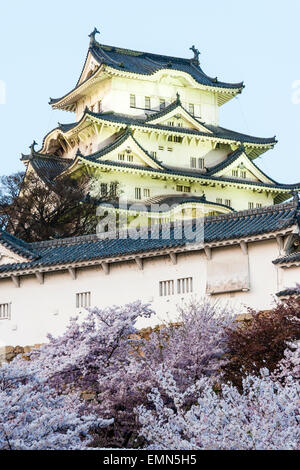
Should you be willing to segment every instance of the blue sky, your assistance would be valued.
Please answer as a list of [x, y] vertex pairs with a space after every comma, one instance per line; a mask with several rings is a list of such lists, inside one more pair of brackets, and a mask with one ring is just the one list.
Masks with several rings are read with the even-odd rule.
[[278, 181], [290, 183], [300, 181], [300, 150], [298, 142], [300, 132], [300, 104], [293, 104], [293, 82], [300, 80], [299, 35], [300, 1], [296, 0], [279, 1], [275, 0], [215, 0], [211, 2], [200, 0], [179, 1], [155, 0], [144, 2], [136, 0], [118, 1], [47, 0], [43, 2], [14, 0], [1, 5], [0, 52], [0, 85], [6, 84], [6, 104], [0, 104], [1, 142], [0, 150], [1, 174], [7, 174], [24, 168], [19, 160], [21, 152], [28, 153], [28, 147], [35, 138], [40, 145], [45, 134], [60, 122], [73, 122], [73, 114], [52, 110], [48, 104], [49, 98], [62, 96], [74, 86], [79, 76], [86, 54], [89, 40], [88, 35], [96, 25], [101, 32], [100, 42], [107, 44], [176, 56], [191, 57], [190, 45], [194, 44], [201, 52], [201, 66], [207, 74], [228, 82], [237, 82], [244, 80], [246, 87], [241, 95], [221, 108], [221, 125], [239, 131], [262, 137], [277, 136], [279, 142], [274, 150], [268, 152], [256, 161], [261, 168]]

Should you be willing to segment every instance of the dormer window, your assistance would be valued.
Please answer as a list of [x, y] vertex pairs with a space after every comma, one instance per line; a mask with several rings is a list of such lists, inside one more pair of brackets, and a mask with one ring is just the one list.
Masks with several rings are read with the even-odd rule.
[[145, 109], [150, 110], [151, 108], [151, 102], [150, 97], [145, 97]]
[[130, 94], [130, 106], [131, 108], [135, 108], [136, 106], [136, 96], [134, 94]]

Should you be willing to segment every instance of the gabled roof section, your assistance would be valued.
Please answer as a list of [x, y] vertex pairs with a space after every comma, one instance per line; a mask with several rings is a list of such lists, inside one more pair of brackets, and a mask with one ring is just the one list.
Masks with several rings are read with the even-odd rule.
[[[88, 156], [83, 157], [91, 161], [98, 161], [106, 156], [109, 161], [110, 154], [125, 144], [127, 144], [132, 150], [137, 152], [139, 156], [146, 166], [155, 169], [162, 169], [164, 168], [162, 164], [148, 153], [138, 142], [134, 137], [130, 128], [128, 126], [125, 131], [119, 137], [118, 135], [114, 142], [109, 144], [102, 149]], [[77, 154], [79, 156], [83, 156], [79, 151]]]
[[[84, 156], [80, 152], [74, 162], [74, 166], [71, 170], [75, 169], [78, 159], [83, 163], [93, 166], [105, 169], [108, 167], [113, 168], [120, 171], [131, 172], [131, 171], [143, 173], [156, 173], [157, 175], [173, 177], [182, 177], [184, 179], [192, 180], [207, 183], [207, 182], [218, 183], [221, 185], [228, 183], [242, 187], [252, 187], [263, 188], [273, 190], [274, 193], [282, 193], [283, 200], [277, 202], [284, 202], [292, 192], [300, 190], [300, 183], [294, 185], [292, 184], [268, 183], [246, 179], [230, 177], [223, 177], [212, 175], [208, 173], [201, 173], [191, 170], [187, 170], [180, 168], [168, 167], [159, 162], [150, 155], [148, 154], [149, 158], [151, 158], [153, 162], [158, 163], [159, 167], [156, 168], [140, 166], [133, 163], [130, 163], [118, 161], [110, 161], [106, 159], [97, 158], [98, 153], [102, 156], [103, 149], [89, 156]], [[108, 150], [104, 150], [105, 154]]]
[[[38, 254], [40, 258], [26, 263], [16, 263], [12, 265], [0, 265], [0, 276], [7, 276], [14, 273], [45, 269], [52, 267], [66, 266], [82, 262], [107, 259], [112, 260], [116, 259], [120, 260], [122, 256], [156, 252], [161, 250], [179, 248], [184, 250], [187, 245], [191, 247], [191, 240], [184, 237], [178, 239], [176, 227], [172, 225], [169, 238], [165, 238], [162, 228], [157, 238], [151, 240], [149, 231], [148, 239], [142, 238], [134, 239], [130, 238], [100, 239], [98, 235], [94, 235], [42, 242], [29, 244], [31, 250]], [[297, 209], [294, 202], [275, 206], [215, 216], [204, 218], [204, 243], [209, 244], [246, 239], [254, 236], [280, 233], [284, 230], [293, 230], [295, 226], [298, 226]], [[200, 225], [201, 234], [203, 229], [202, 224], [196, 224], [195, 228]]]
[[132, 50], [101, 44], [96, 41], [95, 38], [91, 38], [90, 44], [83, 68], [79, 79], [76, 85], [71, 91], [60, 98], [54, 99], [50, 98], [50, 104], [55, 108], [63, 106], [65, 110], [74, 111], [72, 105], [64, 103], [65, 99], [74, 92], [83, 93], [89, 81], [92, 82], [99, 80], [100, 75], [107, 72], [114, 71], [120, 75], [137, 77], [140, 76], [151, 76], [162, 71], [178, 72], [182, 74], [187, 75], [191, 78], [195, 85], [199, 85], [206, 89], [220, 91], [221, 95], [219, 101], [220, 105], [243, 90], [244, 86], [243, 82], [235, 83], [230, 83], [219, 81], [217, 77], [213, 78], [205, 74], [200, 66], [198, 59], [192, 58], [182, 58]]
[[38, 258], [37, 254], [30, 244], [25, 242], [18, 238], [12, 235], [7, 232], [0, 230], [0, 245], [4, 247], [9, 251], [27, 260], [34, 260]]
[[142, 128], [152, 130], [163, 131], [192, 136], [200, 136], [219, 142], [244, 144], [247, 148], [246, 150], [251, 158], [255, 158], [262, 153], [274, 147], [277, 141], [275, 137], [269, 138], [261, 138], [239, 133], [216, 126], [212, 126], [200, 121], [189, 114], [184, 108], [180, 107], [179, 110], [194, 123], [195, 128], [189, 128], [170, 126], [154, 122], [154, 120], [166, 119], [168, 114], [175, 110], [177, 106], [175, 101], [164, 110], [146, 119], [133, 117], [128, 115], [111, 112], [95, 113], [86, 108], [84, 113], [79, 122], [64, 124], [59, 124], [59, 126], [51, 131], [45, 136], [42, 149], [46, 151], [45, 143], [59, 132], [65, 134], [75, 132], [82, 126], [86, 124], [87, 119], [93, 117], [97, 122], [110, 123], [113, 125], [120, 125], [124, 127], [129, 126], [133, 129]]
[[31, 167], [35, 172], [43, 181], [47, 183], [52, 181], [60, 174], [66, 170], [72, 165], [73, 161], [68, 159], [48, 154], [43, 154], [38, 152], [32, 151], [31, 155], [22, 155], [21, 161], [28, 163], [28, 168]]
[[199, 64], [193, 59], [175, 57], [126, 49], [118, 47], [101, 44], [95, 41], [90, 49], [93, 56], [99, 63], [106, 63], [110, 66], [116, 69], [142, 75], [150, 75], [162, 69], [168, 69], [182, 71], [192, 76], [197, 83], [214, 88], [223, 88], [231, 90], [236, 90], [240, 93], [244, 87], [243, 82], [237, 83], [230, 83], [222, 82], [205, 74]]
[[230, 170], [238, 167], [244, 170], [247, 170], [261, 182], [271, 184], [277, 185], [278, 183], [269, 177], [261, 170], [257, 166], [248, 156], [245, 151], [245, 149], [242, 145], [240, 148], [230, 154], [227, 159], [209, 170], [209, 175], [219, 176], [221, 177], [226, 175]]
[[192, 127], [200, 132], [211, 134], [214, 133], [190, 114], [182, 105], [179, 94], [177, 92], [177, 99], [172, 103], [164, 109], [150, 116], [149, 115], [145, 121], [145, 124], [149, 123], [155, 125], [164, 124], [166, 120], [175, 117], [179, 118], [180, 117], [191, 125], [194, 126]]

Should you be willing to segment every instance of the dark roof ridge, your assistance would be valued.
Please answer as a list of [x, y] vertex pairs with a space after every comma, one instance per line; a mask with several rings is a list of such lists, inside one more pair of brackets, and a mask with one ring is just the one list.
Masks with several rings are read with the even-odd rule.
[[[253, 209], [251, 210], [247, 210], [225, 214], [220, 214], [218, 215], [205, 217], [204, 220], [205, 224], [208, 224], [212, 222], [225, 220], [232, 219], [236, 219], [260, 215], [267, 213], [279, 212], [283, 210], [295, 209], [294, 201], [290, 202], [276, 205]], [[35, 242], [29, 243], [29, 246], [35, 248], [42, 248], [47, 247], [80, 244], [83, 242], [88, 242], [99, 241], [103, 240], [102, 236], [95, 234], [88, 235], [82, 235], [77, 237], [73, 237], [58, 239], [48, 240], [39, 242]]]
[[21, 256], [30, 259], [36, 259], [39, 257], [38, 256], [35, 252], [31, 250], [31, 244], [24, 241], [5, 231], [1, 230], [0, 231], [0, 244], [7, 248], [8, 249]]

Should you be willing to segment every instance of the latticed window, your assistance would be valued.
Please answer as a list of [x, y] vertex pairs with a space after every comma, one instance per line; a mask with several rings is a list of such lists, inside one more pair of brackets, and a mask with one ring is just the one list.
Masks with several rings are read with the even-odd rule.
[[192, 293], [193, 291], [193, 279], [192, 277], [188, 277], [186, 278], [181, 278], [177, 280], [177, 293], [180, 294]]
[[222, 198], [216, 198], [216, 203], [220, 204], [224, 203], [223, 202]]
[[135, 199], [136, 199], [140, 200], [141, 198], [141, 188], [135, 188]]
[[196, 158], [192, 157], [190, 159], [190, 164], [191, 168], [196, 168], [196, 164], [197, 162]]
[[168, 126], [173, 127], [174, 127], [174, 121], [169, 121], [168, 124]]
[[154, 151], [150, 151], [150, 153], [153, 158], [157, 158], [157, 152]]
[[150, 111], [151, 107], [151, 102], [150, 97], [145, 97], [145, 109], [149, 109]]
[[100, 188], [101, 194], [102, 196], [106, 196], [108, 192], [108, 184], [106, 183], [101, 183]]
[[257, 203], [256, 206], [256, 208], [262, 208], [262, 203]]
[[232, 170], [232, 176], [237, 177], [238, 177], [238, 170]]
[[144, 197], [150, 197], [150, 189], [146, 188], [143, 190], [143, 193]]
[[160, 281], [159, 284], [159, 295], [161, 296], [165, 296], [174, 295], [174, 280], [169, 280], [165, 281]]
[[125, 155], [123, 154], [118, 154], [118, 160], [123, 161], [125, 160]]
[[10, 320], [11, 316], [11, 303], [2, 303], [4, 304], [0, 304], [0, 320]]
[[204, 169], [205, 167], [205, 162], [204, 158], [198, 158], [198, 168], [200, 169]]
[[161, 151], [165, 150], [164, 149], [164, 146], [160, 146], [157, 148]]
[[136, 96], [134, 94], [130, 94], [130, 107], [136, 107]]
[[127, 161], [129, 162], [133, 162], [133, 155], [127, 155]]
[[76, 296], [76, 308], [89, 308], [91, 305], [91, 292], [83, 292], [81, 293], [77, 293]]
[[170, 135], [172, 136], [168, 136], [168, 141], [172, 142], [181, 143], [182, 143], [183, 138], [179, 136], [174, 136]]
[[241, 177], [245, 179], [247, 175], [246, 171], [241, 171], [240, 174]]
[[231, 200], [227, 199], [225, 199], [225, 200], [225, 205], [229, 206], [230, 207], [231, 207], [231, 203], [232, 205]]
[[112, 197], [115, 197], [117, 195], [117, 191], [118, 183], [116, 182], [112, 182], [110, 185], [110, 193]]
[[249, 202], [248, 204], [248, 208], [250, 209], [254, 209], [254, 203], [253, 202]]

